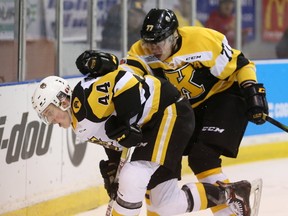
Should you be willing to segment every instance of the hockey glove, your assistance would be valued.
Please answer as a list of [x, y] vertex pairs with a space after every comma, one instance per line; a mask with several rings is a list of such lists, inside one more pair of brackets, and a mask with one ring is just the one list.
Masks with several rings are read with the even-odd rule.
[[115, 55], [98, 51], [92, 50], [87, 50], [84, 52], [77, 58], [75, 63], [79, 71], [84, 75], [91, 74], [89, 75], [95, 76], [95, 77], [104, 75], [117, 69], [118, 67], [118, 59]]
[[114, 182], [118, 167], [119, 166], [115, 163], [107, 161], [101, 160], [99, 164], [100, 171], [102, 176], [104, 180], [104, 186], [108, 194], [111, 199], [115, 200], [115, 199], [117, 195], [118, 185], [119, 184]]
[[121, 145], [127, 148], [129, 148], [133, 146], [137, 146], [142, 140], [142, 133], [140, 128], [137, 124], [129, 125], [122, 122], [115, 116], [112, 116], [106, 121], [105, 126], [106, 133], [109, 138], [117, 141]]
[[257, 84], [253, 84], [247, 87], [243, 88], [244, 96], [245, 96], [248, 108], [247, 112], [248, 118], [248, 120], [258, 125], [265, 123], [265, 121], [263, 117], [263, 113], [267, 114], [267, 116], [269, 111], [268, 106], [268, 104], [266, 98], [266, 92], [264, 87], [263, 84], [259, 83]]

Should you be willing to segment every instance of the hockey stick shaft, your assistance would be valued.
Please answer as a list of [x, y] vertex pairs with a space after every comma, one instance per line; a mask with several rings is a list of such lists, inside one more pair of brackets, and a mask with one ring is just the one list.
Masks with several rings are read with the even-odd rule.
[[[129, 157], [129, 150], [131, 150], [127, 148], [123, 148], [120, 159], [120, 163], [119, 163], [116, 175], [114, 181], [114, 183], [117, 183], [119, 179], [119, 175], [121, 171], [121, 170], [128, 159]], [[113, 199], [110, 199], [106, 212], [105, 216], [111, 216], [112, 209], [114, 201]]]
[[263, 119], [264, 119], [270, 123], [286, 132], [288, 132], [288, 126], [285, 125], [276, 120], [264, 113], [263, 114]]

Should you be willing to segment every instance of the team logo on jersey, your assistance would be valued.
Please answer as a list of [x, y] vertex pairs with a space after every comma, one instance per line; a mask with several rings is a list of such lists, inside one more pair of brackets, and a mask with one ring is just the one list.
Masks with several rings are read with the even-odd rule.
[[74, 113], [78, 113], [81, 108], [82, 105], [79, 99], [77, 98], [79, 97], [75, 97], [72, 104], [74, 105], [72, 105], [73, 111]]

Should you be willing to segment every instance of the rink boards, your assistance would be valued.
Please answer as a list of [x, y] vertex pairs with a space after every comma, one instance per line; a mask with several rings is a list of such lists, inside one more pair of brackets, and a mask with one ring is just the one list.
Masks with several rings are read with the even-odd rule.
[[[40, 122], [31, 105], [31, 97], [37, 83], [37, 82], [16, 83], [0, 86], [0, 98], [1, 102], [0, 115], [0, 215], [6, 216], [11, 215], [25, 215], [29, 216], [40, 215], [70, 215], [94, 208], [108, 201], [106, 194], [103, 188], [103, 181], [99, 173], [98, 163], [105, 155], [102, 147], [89, 143], [79, 143], [71, 130], [65, 130], [55, 126], [47, 126]], [[259, 160], [288, 157], [288, 135], [269, 123], [259, 126], [249, 123], [247, 131], [237, 160], [223, 158], [224, 165], [239, 163], [247, 163]], [[264, 83], [267, 91], [267, 98], [269, 102], [270, 116], [283, 123], [288, 125], [288, 97], [286, 87], [288, 83], [288, 61], [283, 61], [256, 62], [258, 74], [258, 81]], [[68, 78], [73, 87], [79, 81], [80, 77]], [[184, 162], [183, 174], [191, 173], [187, 166], [186, 158]]]

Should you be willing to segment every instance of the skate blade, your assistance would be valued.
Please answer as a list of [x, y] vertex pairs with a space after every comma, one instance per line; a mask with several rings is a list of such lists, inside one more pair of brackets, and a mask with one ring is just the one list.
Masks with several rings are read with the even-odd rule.
[[260, 178], [258, 179], [256, 179], [251, 182], [250, 202], [251, 210], [251, 216], [258, 216], [261, 199], [262, 189], [263, 184], [263, 180]]

